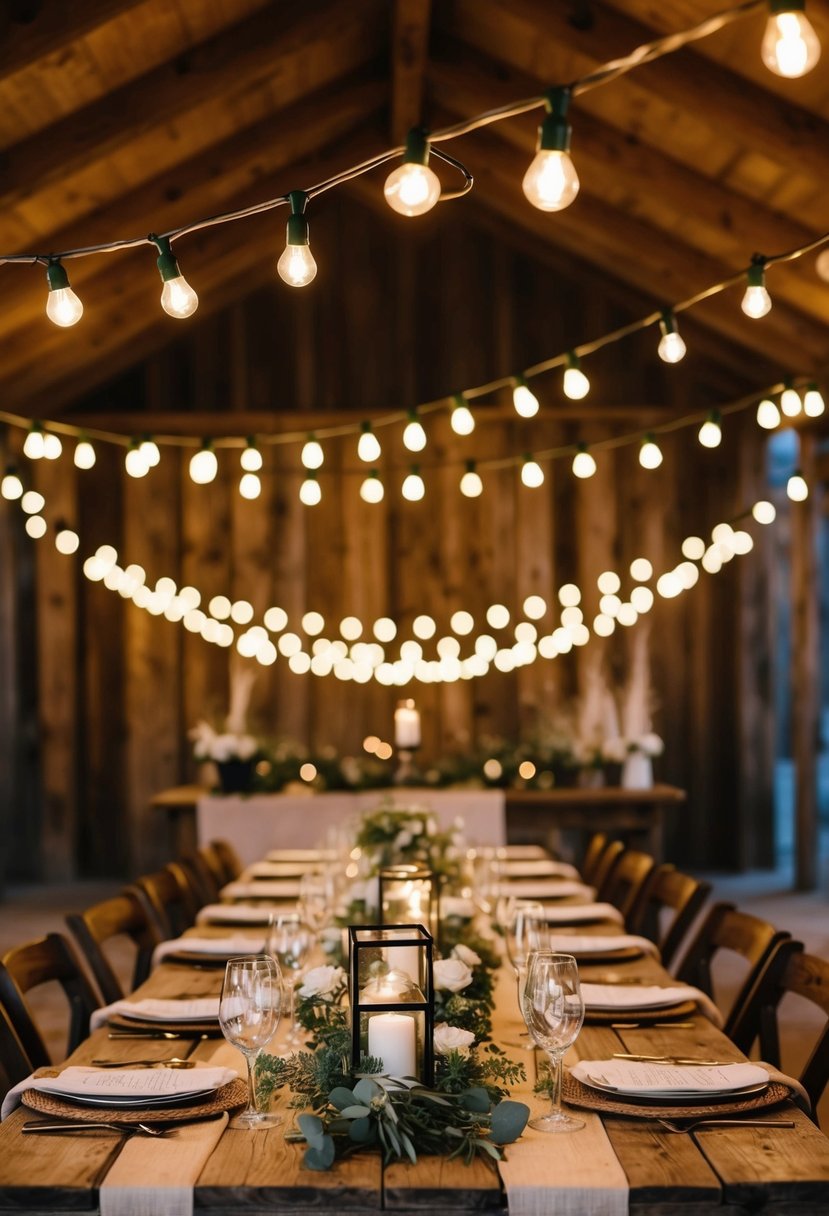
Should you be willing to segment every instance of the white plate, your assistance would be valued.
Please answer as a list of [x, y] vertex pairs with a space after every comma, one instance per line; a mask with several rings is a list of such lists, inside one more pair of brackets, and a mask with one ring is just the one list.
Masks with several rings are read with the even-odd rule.
[[769, 1082], [757, 1083], [737, 1089], [700, 1090], [694, 1089], [687, 1090], [647, 1091], [618, 1088], [584, 1077], [579, 1077], [580, 1082], [588, 1088], [627, 1101], [662, 1104], [675, 1103], [679, 1105], [704, 1104], [710, 1101], [714, 1102], [723, 1101], [731, 1098], [736, 1099], [761, 1093], [767, 1089]]
[[162, 1108], [186, 1105], [212, 1096], [217, 1090], [210, 1088], [206, 1089], [160, 1095], [126, 1096], [96, 1096], [56, 1090], [41, 1091], [71, 1103], [83, 1106], [110, 1108], [141, 1109], [157, 1107]]

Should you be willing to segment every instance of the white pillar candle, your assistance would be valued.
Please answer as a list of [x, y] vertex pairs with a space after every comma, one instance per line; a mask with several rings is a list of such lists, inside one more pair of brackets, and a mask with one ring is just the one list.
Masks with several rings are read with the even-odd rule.
[[394, 946], [385, 949], [385, 957], [390, 969], [400, 972], [409, 976], [412, 981], [419, 986], [420, 982], [419, 972], [420, 950], [417, 946]]
[[392, 1013], [370, 1015], [368, 1025], [368, 1054], [383, 1061], [384, 1073], [400, 1077], [416, 1075], [416, 1044], [415, 1021], [411, 1015]]
[[399, 749], [409, 750], [419, 747], [421, 741], [420, 716], [411, 699], [399, 703], [394, 713], [395, 743]]

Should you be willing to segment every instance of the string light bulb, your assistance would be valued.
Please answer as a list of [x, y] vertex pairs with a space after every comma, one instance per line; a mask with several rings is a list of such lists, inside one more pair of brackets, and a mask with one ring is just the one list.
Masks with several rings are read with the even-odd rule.
[[46, 460], [55, 460], [59, 458], [62, 453], [62, 443], [58, 435], [52, 432], [44, 431], [43, 436], [43, 455]]
[[764, 259], [757, 257], [752, 262], [746, 273], [747, 285], [741, 304], [741, 308], [745, 315], [753, 319], [759, 319], [768, 314], [772, 306], [771, 298], [765, 286], [765, 276]]
[[597, 467], [596, 462], [585, 443], [579, 443], [578, 448], [572, 463], [572, 471], [574, 475], [581, 479], [587, 479], [591, 477], [595, 474]]
[[425, 492], [425, 486], [422, 478], [420, 474], [418, 465], [412, 465], [409, 473], [404, 480], [402, 487], [402, 491], [403, 497], [410, 501], [418, 501], [424, 498]]
[[528, 386], [526, 379], [522, 376], [517, 376], [513, 390], [513, 404], [518, 415], [524, 418], [529, 418], [534, 416], [538, 413], [539, 407], [538, 399]]
[[240, 458], [241, 469], [245, 472], [257, 473], [263, 468], [263, 458], [261, 453], [257, 446], [253, 437], [249, 436], [246, 442], [246, 446], [241, 453]]
[[460, 489], [463, 495], [470, 498], [474, 498], [481, 495], [483, 490], [483, 483], [481, 478], [476, 469], [476, 463], [473, 459], [466, 462], [466, 469], [460, 480]]
[[146, 461], [149, 468], [156, 467], [160, 462], [160, 451], [157, 444], [149, 435], [145, 435], [140, 443], [140, 449]]
[[360, 495], [363, 501], [370, 504], [376, 504], [382, 501], [384, 497], [384, 487], [377, 469], [372, 469], [368, 475], [361, 484], [360, 489]]
[[781, 419], [780, 411], [774, 401], [769, 398], [765, 398], [758, 403], [756, 418], [758, 425], [764, 429], [771, 430], [779, 426]]
[[317, 275], [317, 265], [310, 249], [309, 238], [309, 225], [304, 213], [308, 198], [304, 191], [291, 191], [288, 197], [292, 212], [287, 221], [286, 246], [277, 263], [278, 275], [289, 285], [295, 287], [307, 286]]
[[324, 455], [322, 447], [312, 432], [308, 437], [302, 449], [301, 456], [301, 462], [306, 469], [315, 470], [320, 468], [324, 462]]
[[62, 520], [56, 525], [55, 538], [55, 546], [59, 553], [63, 555], [70, 555], [74, 553], [79, 549], [80, 539], [76, 532], [68, 527]]
[[644, 437], [641, 443], [639, 453], [639, 462], [642, 467], [650, 470], [658, 468], [663, 463], [663, 455], [661, 450], [652, 433], [648, 433]]
[[421, 451], [425, 448], [427, 440], [425, 431], [419, 419], [417, 409], [410, 409], [407, 413], [408, 421], [403, 433], [403, 444], [409, 450], [415, 452]]
[[817, 417], [823, 414], [825, 409], [825, 405], [823, 397], [816, 383], [812, 382], [808, 386], [803, 399], [803, 406], [805, 414], [810, 417]]
[[30, 427], [23, 445], [23, 454], [30, 459], [35, 460], [44, 458], [45, 452], [45, 447], [43, 429], [40, 423], [34, 421]]
[[659, 358], [665, 363], [674, 364], [682, 360], [686, 353], [686, 345], [678, 329], [674, 314], [671, 310], [663, 310], [659, 324], [661, 335], [657, 350]]
[[450, 418], [450, 424], [454, 432], [459, 435], [464, 436], [471, 434], [475, 428], [475, 419], [464, 397], [460, 394], [456, 394], [453, 399], [453, 406]]
[[218, 470], [218, 462], [210, 440], [205, 439], [199, 451], [192, 456], [189, 465], [189, 474], [193, 483], [201, 485], [208, 484], [216, 478]]
[[197, 311], [199, 301], [197, 294], [181, 273], [177, 259], [173, 253], [169, 237], [150, 236], [150, 240], [155, 244], [158, 250], [157, 267], [163, 284], [160, 302], [165, 313], [175, 319], [185, 319]]
[[770, 11], [761, 46], [761, 57], [766, 67], [775, 74], [787, 78], [798, 78], [812, 70], [820, 58], [821, 46], [815, 31], [804, 12], [805, 0], [770, 0]]
[[542, 211], [551, 212], [563, 210], [573, 202], [579, 192], [579, 177], [570, 156], [571, 127], [566, 118], [570, 100], [570, 88], [555, 88], [545, 95], [547, 114], [538, 129], [537, 152], [523, 178], [522, 189], [529, 202]]
[[144, 477], [149, 471], [149, 465], [138, 441], [134, 439], [130, 444], [129, 448], [125, 456], [125, 468], [127, 473], [130, 477], [138, 479]]
[[784, 389], [780, 397], [780, 408], [783, 414], [789, 417], [797, 417], [802, 411], [802, 402], [799, 394], [790, 381], [786, 381]]
[[300, 487], [299, 494], [300, 501], [307, 506], [315, 506], [322, 500], [321, 488], [317, 479], [316, 470], [309, 470]]
[[83, 303], [70, 286], [69, 278], [65, 269], [58, 260], [48, 262], [47, 275], [48, 291], [46, 307], [47, 316], [55, 324], [61, 327], [70, 327], [78, 322], [83, 314]]
[[567, 366], [564, 371], [564, 396], [569, 397], [571, 401], [581, 401], [590, 391], [590, 382], [581, 369], [581, 363], [576, 352], [571, 350], [567, 357]]
[[14, 466], [8, 466], [0, 483], [0, 494], [6, 501], [15, 501], [20, 499], [23, 494], [23, 484]]
[[545, 479], [544, 471], [531, 455], [527, 454], [523, 460], [521, 471], [521, 479], [523, 484], [529, 488], [537, 488], [541, 486]]
[[247, 471], [242, 474], [239, 484], [239, 495], [247, 500], [255, 500], [261, 495], [261, 481], [257, 473], [252, 471]]
[[798, 469], [789, 477], [786, 488], [787, 494], [790, 500], [796, 502], [804, 501], [808, 496], [809, 492], [807, 483], [800, 470]]
[[722, 434], [719, 411], [713, 409], [701, 426], [698, 433], [698, 438], [701, 445], [710, 449], [716, 448], [720, 445], [722, 438]]
[[381, 445], [375, 434], [369, 421], [362, 421], [361, 426], [361, 433], [358, 441], [357, 452], [359, 459], [367, 463], [377, 462], [381, 455]]
[[390, 207], [399, 214], [409, 217], [419, 216], [432, 209], [439, 200], [441, 189], [440, 181], [429, 165], [430, 145], [424, 130], [414, 127], [407, 135], [402, 163], [389, 174], [384, 184], [384, 196]]

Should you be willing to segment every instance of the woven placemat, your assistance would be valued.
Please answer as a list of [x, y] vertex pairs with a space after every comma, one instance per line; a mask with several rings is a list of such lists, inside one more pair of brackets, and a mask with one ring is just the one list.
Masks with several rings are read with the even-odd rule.
[[786, 1086], [772, 1081], [762, 1093], [730, 1097], [714, 1102], [710, 1100], [682, 1106], [672, 1103], [662, 1105], [655, 1101], [640, 1104], [636, 1098], [626, 1100], [616, 1096], [607, 1095], [586, 1086], [565, 1070], [562, 1082], [562, 1098], [568, 1105], [601, 1113], [617, 1114], [640, 1119], [662, 1117], [670, 1119], [699, 1118], [707, 1116], [720, 1117], [758, 1110], [775, 1105], [791, 1098], [791, 1092]]
[[211, 1097], [195, 1101], [190, 1105], [178, 1105], [165, 1108], [153, 1106], [140, 1109], [108, 1108], [101, 1106], [90, 1107], [69, 1101], [47, 1093], [32, 1089], [24, 1091], [21, 1098], [23, 1104], [39, 1113], [80, 1122], [104, 1122], [130, 1124], [142, 1122], [162, 1122], [189, 1121], [211, 1117], [221, 1112], [245, 1105], [248, 1099], [248, 1088], [246, 1082], [239, 1078], [217, 1089]]
[[634, 1020], [640, 1023], [662, 1022], [686, 1018], [698, 1012], [696, 1002], [690, 1000], [669, 1006], [641, 1008], [637, 1007], [622, 1007], [611, 1010], [585, 1009], [585, 1024], [604, 1024]]

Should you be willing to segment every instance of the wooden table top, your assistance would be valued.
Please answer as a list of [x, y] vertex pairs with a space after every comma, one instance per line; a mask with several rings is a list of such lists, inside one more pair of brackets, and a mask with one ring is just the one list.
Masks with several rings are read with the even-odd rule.
[[[605, 1128], [630, 1183], [630, 1213], [652, 1216], [762, 1212], [823, 1216], [829, 1211], [829, 1140], [791, 1102], [759, 1116], [794, 1120], [793, 1129], [732, 1128], [696, 1135], [671, 1135], [650, 1120], [603, 1116]], [[302, 1169], [303, 1146], [285, 1142], [283, 1131], [293, 1115], [287, 1110], [284, 1124], [269, 1131], [226, 1131], [201, 1174], [195, 1190], [195, 1208], [224, 1216], [241, 1212], [303, 1213], [320, 1208], [357, 1214], [389, 1210], [400, 1216], [410, 1213], [506, 1212], [506, 1200], [497, 1174], [480, 1160], [469, 1166], [435, 1157], [384, 1168], [377, 1153], [356, 1154], [323, 1174]], [[97, 1210], [97, 1190], [124, 1141], [88, 1133], [46, 1138], [22, 1135], [20, 1128], [33, 1112], [20, 1108], [0, 1126], [0, 1213], [65, 1213]], [[616, 1051], [658, 1054], [699, 1054], [723, 1060], [743, 1060], [742, 1054], [703, 1015], [695, 1015], [693, 1029], [650, 1028], [615, 1030], [608, 1025], [586, 1025], [568, 1058], [606, 1058]], [[109, 1040], [104, 1029], [96, 1031], [70, 1059], [77, 1065], [103, 1055], [131, 1059], [188, 1055], [207, 1060], [223, 1040], [189, 1041]], [[136, 995], [160, 997], [217, 995], [223, 969], [165, 963], [158, 967]], [[524, 1028], [518, 1012], [513, 975], [500, 973], [494, 1036], [501, 1041], [516, 1038]], [[665, 982], [666, 973], [652, 956], [624, 963], [580, 967], [584, 979], [634, 978]], [[546, 1103], [533, 1095], [534, 1053], [515, 1048], [511, 1053], [527, 1063], [528, 1083], [513, 1094], [539, 1111]], [[251, 930], [252, 942], [261, 942], [261, 931]], [[593, 932], [614, 932], [613, 926], [602, 925]], [[207, 925], [192, 931], [204, 936]], [[275, 1103], [285, 1109], [284, 1094]]]

